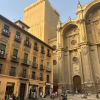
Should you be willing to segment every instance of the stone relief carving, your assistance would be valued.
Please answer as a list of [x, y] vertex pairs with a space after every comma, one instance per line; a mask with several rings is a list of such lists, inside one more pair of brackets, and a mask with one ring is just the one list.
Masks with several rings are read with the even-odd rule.
[[19, 48], [19, 45], [15, 43], [13, 45], [14, 47]]
[[81, 38], [83, 42], [86, 40], [86, 37], [82, 36]]
[[85, 57], [87, 53], [87, 48], [86, 47], [82, 47], [82, 52]]
[[73, 69], [74, 75], [78, 75], [79, 73], [79, 65], [77, 64], [73, 64]]
[[77, 56], [77, 52], [73, 52], [72, 54], [73, 56]]
[[0, 41], [7, 43], [8, 41], [8, 39], [2, 37], [1, 39], [0, 37]]
[[24, 48], [24, 51], [30, 53], [30, 50], [26, 48]]
[[33, 55], [36, 56], [37, 56], [37, 52], [33, 52]]

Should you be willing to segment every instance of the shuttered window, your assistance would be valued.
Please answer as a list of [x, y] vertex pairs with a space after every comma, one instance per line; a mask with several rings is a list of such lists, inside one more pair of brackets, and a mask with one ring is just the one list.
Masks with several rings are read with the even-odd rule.
[[13, 56], [16, 56], [17, 58], [18, 50], [14, 49], [13, 54]]
[[0, 44], [0, 49], [1, 51], [5, 51], [6, 45], [2, 44]]
[[9, 26], [5, 24], [4, 27], [4, 29], [9, 30]]
[[30, 38], [26, 37], [26, 41], [29, 41], [29, 39]]
[[24, 63], [28, 64], [27, 63], [28, 53], [27, 55], [25, 52], [24, 57]]
[[47, 68], [49, 68], [49, 62], [47, 62]]
[[36, 63], [36, 57], [33, 57], [33, 63]]
[[41, 60], [41, 65], [43, 65], [43, 60]]
[[20, 37], [20, 32], [16, 31], [16, 38], [19, 39]]

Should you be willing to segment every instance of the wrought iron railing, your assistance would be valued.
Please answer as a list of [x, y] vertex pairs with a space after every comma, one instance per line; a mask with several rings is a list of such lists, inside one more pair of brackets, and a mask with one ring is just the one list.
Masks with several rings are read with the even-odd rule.
[[15, 35], [15, 41], [20, 42], [21, 42], [21, 38], [17, 38]]
[[25, 40], [24, 42], [24, 46], [25, 45], [29, 47], [31, 47], [31, 43], [30, 42]]
[[0, 58], [7, 58], [7, 54], [6, 54], [2, 51], [0, 51]]
[[11, 61], [18, 62], [19, 62], [20, 58], [17, 57], [12, 55], [11, 57]]
[[38, 64], [33, 62], [32, 66], [33, 68], [37, 68], [38, 66]]
[[44, 70], [44, 67], [41, 63], [40, 68], [40, 70]]
[[4, 29], [2, 29], [2, 34], [9, 37], [10, 36], [10, 32], [8, 30]]
[[31, 65], [31, 61], [30, 61], [23, 59], [21, 61], [22, 64], [30, 66]]

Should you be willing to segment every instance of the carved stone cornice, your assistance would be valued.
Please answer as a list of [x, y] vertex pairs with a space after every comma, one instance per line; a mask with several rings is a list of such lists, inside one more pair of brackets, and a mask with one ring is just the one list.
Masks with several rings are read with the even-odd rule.
[[85, 19], [81, 19], [76, 22], [80, 24], [82, 23], [86, 20]]

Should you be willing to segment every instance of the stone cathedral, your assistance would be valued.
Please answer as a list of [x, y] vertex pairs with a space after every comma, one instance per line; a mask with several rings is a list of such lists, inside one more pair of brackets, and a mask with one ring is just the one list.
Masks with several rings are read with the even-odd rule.
[[53, 60], [54, 58], [53, 64], [54, 62], [54, 87], [58, 85], [58, 93], [64, 93], [68, 88], [70, 91], [71, 92], [75, 92], [77, 87], [77, 90], [78, 88], [80, 92], [95, 92], [100, 91], [100, 0], [94, 0], [84, 5], [81, 5], [79, 1], [78, 4], [76, 13], [77, 17], [77, 18], [71, 20], [71, 18], [69, 17], [67, 22], [63, 23], [60, 21], [58, 22], [57, 29], [57, 38], [50, 40], [49, 42], [51, 46], [56, 45], [57, 47], [55, 51], [54, 50]]

